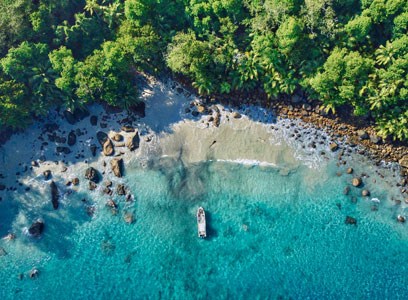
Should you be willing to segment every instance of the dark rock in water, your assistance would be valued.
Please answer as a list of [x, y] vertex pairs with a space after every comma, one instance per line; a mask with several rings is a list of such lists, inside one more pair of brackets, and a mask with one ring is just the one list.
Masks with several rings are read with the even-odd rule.
[[369, 139], [369, 137], [368, 133], [364, 130], [358, 130], [357, 133], [358, 137], [362, 140]]
[[134, 135], [127, 138], [126, 143], [126, 147], [131, 151], [135, 150], [135, 149], [139, 148], [140, 143], [140, 139], [139, 134], [137, 129]]
[[68, 135], [67, 143], [69, 146], [73, 146], [76, 142], [76, 137], [77, 139], [75, 132], [73, 131], [71, 131]]
[[93, 191], [94, 190], [98, 187], [97, 186], [95, 182], [91, 181], [89, 181], [89, 190]]
[[98, 117], [94, 115], [93, 114], [90, 118], [90, 123], [92, 126], [96, 126], [98, 121]]
[[95, 183], [98, 183], [99, 181], [99, 175], [97, 170], [92, 167], [89, 167], [85, 172], [85, 178]]
[[6, 186], [4, 184], [0, 184], [0, 191], [2, 191], [6, 189]]
[[362, 196], [365, 197], [370, 195], [370, 192], [367, 190], [363, 190], [362, 192]]
[[29, 272], [29, 277], [32, 279], [34, 279], [38, 277], [39, 276], [39, 272], [38, 269], [35, 268], [33, 269]]
[[59, 153], [61, 153], [68, 154], [72, 152], [68, 147], [61, 146], [57, 146], [56, 148], [56, 152]]
[[112, 170], [116, 177], [122, 177], [122, 174], [123, 162], [122, 158], [117, 158], [119, 159], [113, 159], [110, 161], [111, 167]]
[[65, 118], [69, 124], [74, 125], [78, 120], [75, 115], [71, 112], [67, 110], [66, 109], [63, 113], [63, 114]]
[[357, 225], [357, 220], [355, 218], [348, 216], [346, 216], [345, 224], [350, 225]]
[[351, 167], [347, 169], [346, 172], [348, 174], [352, 174], [354, 172], [353, 167], [352, 169]]
[[89, 116], [90, 114], [88, 110], [84, 108], [78, 108], [74, 110], [74, 115], [77, 120], [81, 120]]
[[97, 139], [101, 146], [103, 146], [105, 142], [109, 139], [108, 134], [104, 133], [106, 132], [98, 131], [96, 135]]
[[334, 152], [335, 151], [338, 149], [338, 144], [334, 142], [332, 142], [331, 144], [330, 142], [329, 149]]
[[123, 184], [119, 184], [117, 187], [117, 194], [120, 195], [125, 195], [126, 193], [125, 188]]
[[40, 219], [39, 219], [33, 223], [30, 227], [28, 231], [29, 231], [29, 234], [35, 237], [39, 237], [42, 233], [44, 229], [44, 222]]
[[7, 255], [7, 253], [4, 248], [0, 247], [0, 257], [3, 256]]
[[59, 193], [58, 188], [54, 181], [51, 181], [50, 188], [51, 186], [51, 198], [52, 204], [54, 209], [58, 209], [59, 203]]
[[145, 102], [142, 101], [137, 104], [129, 108], [130, 110], [131, 111], [139, 116], [139, 117], [144, 118], [145, 116], [145, 106], [146, 108]]
[[37, 161], [31, 161], [31, 166], [34, 167], [38, 167], [39, 165]]
[[95, 158], [96, 154], [97, 146], [95, 144], [91, 144], [90, 147], [91, 152], [92, 156], [94, 156]]
[[346, 186], [343, 190], [343, 194], [346, 195], [348, 195], [350, 191], [350, 187], [348, 186]]
[[103, 154], [106, 156], [110, 156], [114, 154], [114, 146], [111, 140], [108, 138], [103, 145]]
[[362, 183], [362, 179], [358, 177], [356, 177], [352, 179], [352, 185], [355, 187], [359, 187]]
[[51, 178], [52, 174], [50, 170], [45, 170], [43, 173], [43, 175], [45, 179], [45, 180], [49, 180]]
[[134, 132], [135, 130], [135, 128], [131, 126], [122, 126], [121, 129], [122, 131], [127, 132]]
[[76, 186], [79, 184], [79, 178], [73, 178], [72, 183], [75, 187]]

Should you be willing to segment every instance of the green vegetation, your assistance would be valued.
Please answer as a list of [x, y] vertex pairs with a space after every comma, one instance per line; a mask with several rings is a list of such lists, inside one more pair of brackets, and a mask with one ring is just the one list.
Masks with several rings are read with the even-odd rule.
[[76, 1], [58, 0], [3, 0], [0, 5], [0, 126], [25, 127], [33, 116], [44, 114], [55, 104], [72, 110], [93, 101], [104, 101], [111, 105], [128, 108], [139, 101], [134, 79], [137, 72], [156, 74], [170, 72], [188, 79], [200, 94], [206, 95], [244, 91], [248, 93], [263, 91], [271, 101], [301, 91], [311, 98], [320, 101], [327, 111], [334, 113], [345, 106], [351, 107], [355, 115], [374, 119], [380, 135], [408, 141], [408, 2], [403, 0], [159, 0], [80, 0]]

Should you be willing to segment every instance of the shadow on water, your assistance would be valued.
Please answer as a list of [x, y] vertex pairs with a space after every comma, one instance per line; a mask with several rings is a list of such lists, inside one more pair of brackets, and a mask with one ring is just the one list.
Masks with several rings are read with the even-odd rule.
[[205, 212], [206, 218], [206, 224], [207, 236], [206, 240], [212, 241], [211, 240], [218, 237], [218, 232], [212, 225], [212, 223], [213, 219], [212, 214], [210, 211], [206, 210]]

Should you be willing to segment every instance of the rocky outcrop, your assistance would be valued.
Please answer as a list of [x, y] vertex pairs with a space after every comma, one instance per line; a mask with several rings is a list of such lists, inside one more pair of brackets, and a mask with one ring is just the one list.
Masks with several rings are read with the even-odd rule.
[[43, 220], [39, 219], [38, 219], [31, 225], [28, 231], [30, 235], [32, 235], [34, 237], [38, 237], [43, 233], [44, 229], [44, 224]]
[[115, 158], [110, 161], [112, 171], [116, 177], [122, 177], [122, 174], [123, 162], [122, 158]]
[[70, 147], [71, 146], [75, 145], [77, 137], [74, 131], [72, 131], [68, 134], [67, 143]]
[[111, 140], [108, 138], [103, 145], [103, 154], [106, 156], [110, 156], [114, 154], [114, 146]]
[[99, 181], [99, 175], [97, 170], [92, 167], [89, 167], [85, 172], [85, 178], [93, 182], [98, 183]]
[[100, 131], [98, 131], [96, 135], [97, 139], [101, 146], [103, 146], [105, 143], [107, 139], [109, 139], [108, 135], [104, 132]]
[[128, 137], [126, 141], [126, 147], [131, 151], [135, 150], [135, 149], [139, 148], [140, 143], [140, 139], [139, 134], [137, 129], [135, 133], [135, 134], [131, 136]]
[[51, 181], [50, 185], [51, 191], [51, 198], [52, 204], [54, 209], [58, 209], [59, 205], [59, 193], [58, 188], [54, 181]]

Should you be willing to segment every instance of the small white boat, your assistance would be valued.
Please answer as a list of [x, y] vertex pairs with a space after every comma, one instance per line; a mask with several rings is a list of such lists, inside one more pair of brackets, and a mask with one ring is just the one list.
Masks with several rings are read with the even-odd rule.
[[206, 223], [205, 212], [203, 208], [201, 207], [199, 207], [197, 211], [197, 218], [198, 232], [198, 236], [201, 238], [205, 238], [206, 236]]

